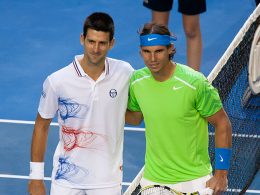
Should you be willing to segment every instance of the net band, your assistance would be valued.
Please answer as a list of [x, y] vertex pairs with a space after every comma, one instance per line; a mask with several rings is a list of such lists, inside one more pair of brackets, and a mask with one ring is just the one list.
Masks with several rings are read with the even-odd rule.
[[230, 148], [215, 148], [215, 169], [218, 170], [228, 170], [230, 166], [231, 150]]
[[177, 40], [176, 37], [171, 36], [167, 35], [153, 34], [147, 34], [149, 35], [144, 35], [140, 36], [140, 46], [165, 46], [169, 45], [173, 43], [173, 41], [176, 41]]
[[29, 178], [32, 179], [39, 180], [43, 180], [44, 178], [44, 162], [30, 162], [30, 173]]

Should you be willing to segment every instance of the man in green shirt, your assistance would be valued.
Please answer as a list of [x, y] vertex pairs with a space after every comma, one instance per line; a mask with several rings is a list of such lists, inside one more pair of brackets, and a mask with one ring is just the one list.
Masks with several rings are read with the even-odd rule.
[[[228, 182], [227, 177], [231, 152], [232, 135], [230, 122], [227, 115], [224, 110], [219, 96], [217, 91], [207, 80], [202, 74], [184, 65], [171, 61], [175, 51], [173, 42], [174, 38], [165, 26], [152, 23], [147, 23], [140, 32], [140, 52], [143, 58], [146, 67], [134, 72], [130, 82], [130, 91], [128, 107], [126, 115], [126, 121], [128, 124], [137, 125], [144, 119], [146, 130], [146, 150], [144, 175], [141, 181], [142, 187], [153, 184], [160, 184], [167, 185], [183, 192], [189, 192], [201, 190], [204, 188], [209, 188], [217, 194], [226, 190]], [[216, 165], [214, 176], [211, 175], [212, 169], [208, 152], [208, 122], [212, 124], [215, 128]]]

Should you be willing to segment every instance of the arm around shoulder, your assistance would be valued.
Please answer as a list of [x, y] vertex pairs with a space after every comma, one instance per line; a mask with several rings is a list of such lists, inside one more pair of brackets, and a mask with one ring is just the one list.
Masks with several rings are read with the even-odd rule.
[[125, 116], [126, 123], [132, 125], [138, 125], [142, 122], [143, 118], [143, 116], [142, 112], [131, 111], [127, 109]]

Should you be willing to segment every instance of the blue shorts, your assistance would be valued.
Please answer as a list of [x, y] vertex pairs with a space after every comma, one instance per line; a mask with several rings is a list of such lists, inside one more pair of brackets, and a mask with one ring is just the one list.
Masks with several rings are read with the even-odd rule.
[[[178, 0], [178, 11], [183, 14], [188, 15], [196, 15], [202, 13], [206, 11], [206, 0]], [[143, 3], [144, 6], [152, 10], [157, 11], [164, 12], [172, 10], [173, 0], [144, 0]]]

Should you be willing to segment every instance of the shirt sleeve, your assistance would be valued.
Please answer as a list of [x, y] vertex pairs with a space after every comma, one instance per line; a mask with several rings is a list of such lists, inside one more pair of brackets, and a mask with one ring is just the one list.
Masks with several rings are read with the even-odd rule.
[[48, 119], [50, 118], [54, 118], [58, 109], [58, 98], [57, 94], [53, 88], [50, 81], [50, 80], [49, 76], [44, 82], [39, 105], [38, 110], [38, 111], [42, 118]]
[[133, 84], [134, 78], [134, 74], [133, 74], [130, 81], [129, 95], [128, 102], [128, 109], [132, 111], [137, 111], [137, 112], [141, 111], [141, 110], [135, 95], [135, 85]]
[[207, 117], [211, 116], [221, 109], [222, 107], [222, 103], [218, 93], [217, 89], [212, 86], [207, 80], [205, 77], [204, 80], [201, 82], [199, 88], [198, 86], [198, 91], [196, 99], [196, 108], [200, 113], [203, 117]]

